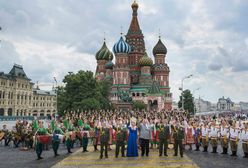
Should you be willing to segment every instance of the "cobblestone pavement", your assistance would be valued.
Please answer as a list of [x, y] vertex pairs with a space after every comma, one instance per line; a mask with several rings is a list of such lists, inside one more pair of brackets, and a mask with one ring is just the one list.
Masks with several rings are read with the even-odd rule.
[[[159, 157], [158, 154], [158, 149], [154, 149], [150, 151], [149, 157], [141, 157], [141, 156], [134, 158], [126, 158], [118, 157], [120, 158], [115, 158], [114, 154], [114, 150], [109, 151], [109, 158], [107, 158], [99, 159], [99, 151], [97, 152], [91, 152], [83, 153], [79, 150], [63, 160], [56, 164], [53, 168], [72, 168], [77, 167], [75, 168], [84, 167], [94, 168], [99, 167], [108, 167], [112, 168], [116, 167], [120, 168], [124, 167], [126, 168], [130, 167], [139, 168], [151, 168], [158, 167], [179, 168], [196, 168], [198, 167], [189, 157], [185, 156], [182, 158], [178, 156], [179, 157], [174, 157], [173, 154], [173, 150], [170, 149], [168, 152], [169, 157]], [[92, 151], [92, 147], [90, 150]]]
[[[51, 147], [49, 151], [43, 151], [42, 156], [45, 159], [41, 160], [36, 160], [37, 158], [36, 154], [34, 150], [25, 151], [21, 151], [20, 148], [5, 147], [1, 145], [0, 146], [0, 168], [47, 168], [51, 167], [60, 161], [64, 159], [69, 156], [63, 144], [60, 147], [59, 152], [57, 152], [61, 155], [57, 157], [54, 157], [53, 150], [52, 151]], [[80, 148], [76, 148], [71, 151], [75, 151], [74, 152]]]
[[241, 143], [239, 143], [239, 148], [238, 157], [233, 157], [229, 155], [231, 155], [231, 151], [229, 147], [228, 155], [224, 155], [220, 153], [222, 153], [222, 149], [220, 145], [218, 147], [218, 153], [216, 154], [211, 153], [212, 151], [211, 145], [208, 149], [208, 153], [202, 152], [203, 149], [201, 147], [201, 151], [196, 152], [197, 151], [193, 151], [185, 150], [185, 152], [189, 158], [190, 158], [201, 168], [248, 168], [248, 158], [243, 158]]
[[109, 158], [100, 160], [99, 157], [99, 151], [95, 153], [90, 145], [89, 151], [91, 152], [82, 153], [82, 149], [77, 147], [78, 148], [73, 149], [74, 154], [68, 155], [64, 145], [62, 144], [59, 150], [60, 156], [55, 158], [53, 154], [52, 148], [48, 151], [44, 151], [42, 155], [45, 159], [37, 161], [36, 159], [36, 155], [34, 150], [24, 151], [10, 147], [0, 146], [0, 168], [47, 168], [51, 167], [56, 168], [80, 168], [87, 167], [91, 168], [100, 167], [111, 167], [109, 168], [118, 167], [118, 168], [125, 167], [125, 168], [132, 167], [140, 167], [144, 168], [151, 167], [158, 167], [181, 168], [198, 168], [196, 167], [205, 168], [248, 168], [248, 159], [242, 158], [242, 154], [240, 151], [238, 157], [233, 157], [229, 156], [231, 154], [229, 150], [229, 155], [224, 155], [220, 154], [222, 151], [219, 145], [218, 150], [218, 154], [211, 154], [211, 147], [209, 147], [209, 152], [207, 153], [193, 151], [185, 150], [185, 154], [183, 158], [179, 157], [174, 157], [172, 149], [168, 151], [169, 157], [158, 157], [158, 149], [152, 149], [149, 157], [125, 158], [114, 158], [114, 150], [109, 152]]

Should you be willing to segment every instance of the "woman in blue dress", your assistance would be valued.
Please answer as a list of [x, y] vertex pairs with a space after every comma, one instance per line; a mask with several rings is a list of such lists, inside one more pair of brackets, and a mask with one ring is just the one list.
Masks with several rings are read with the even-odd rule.
[[135, 118], [131, 118], [131, 125], [128, 127], [129, 133], [127, 148], [127, 155], [125, 156], [130, 157], [138, 157], [138, 148], [137, 144], [138, 132], [138, 127], [136, 125], [136, 120]]

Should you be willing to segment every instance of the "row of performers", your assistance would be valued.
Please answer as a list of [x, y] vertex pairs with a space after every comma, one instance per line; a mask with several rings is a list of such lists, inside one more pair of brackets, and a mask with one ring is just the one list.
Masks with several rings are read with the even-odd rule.
[[[138, 125], [137, 135], [133, 136], [138, 138], [138, 134], [139, 132], [140, 146], [142, 150], [142, 155], [149, 153], [149, 143], [151, 143], [151, 148], [158, 143], [159, 153], [160, 157], [163, 153], [167, 157], [167, 151], [168, 143], [174, 143], [175, 151], [175, 155], [177, 155], [177, 149], [179, 146], [181, 157], [184, 145], [189, 145], [191, 150], [194, 143], [196, 147], [196, 151], [199, 151], [201, 145], [206, 153], [210, 142], [213, 149], [212, 153], [217, 153], [218, 140], [220, 142], [223, 149], [222, 154], [227, 154], [229, 143], [232, 151], [232, 156], [236, 156], [238, 147], [238, 142], [242, 140], [242, 146], [244, 154], [244, 157], [248, 158], [248, 123], [244, 123], [242, 127], [238, 127], [235, 123], [230, 125], [224, 122], [217, 126], [215, 122], [202, 124], [190, 122], [189, 124], [181, 122], [181, 126], [182, 130], [179, 135], [176, 135], [177, 122], [170, 123], [165, 119], [155, 123], [156, 124], [150, 124], [145, 118], [142, 122], [133, 124], [134, 126]], [[79, 139], [83, 148], [83, 152], [87, 152], [89, 138], [92, 138], [95, 151], [98, 150], [96, 146], [101, 145], [101, 159], [103, 156], [103, 151], [105, 151], [105, 155], [107, 158], [107, 149], [109, 149], [111, 144], [116, 143], [116, 157], [118, 157], [120, 148], [123, 158], [125, 155], [124, 151], [126, 142], [133, 141], [128, 137], [134, 132], [132, 128], [132, 122], [128, 123], [123, 123], [121, 118], [115, 124], [110, 125], [105, 122], [101, 123], [95, 123], [94, 125], [81, 122], [78, 127], [74, 127], [72, 123], [65, 120], [61, 128], [57, 122], [52, 121], [50, 131], [45, 129], [41, 120], [37, 126], [33, 126], [33, 129], [28, 131], [25, 141], [31, 148], [34, 144], [37, 153], [38, 159], [42, 159], [41, 155], [44, 144], [52, 143], [55, 156], [59, 156], [57, 152], [61, 141], [65, 142], [68, 152], [71, 153], [71, 149], [76, 139]], [[5, 133], [3, 137], [8, 144], [9, 138], [5, 135], [10, 135], [5, 127], [0, 134]], [[131, 149], [131, 154], [127, 153], [127, 156], [136, 156], [136, 154], [132, 154], [136, 150]], [[142, 124], [146, 126], [142, 128]], [[20, 131], [20, 127], [16, 129]], [[18, 141], [14, 144], [18, 145]]]

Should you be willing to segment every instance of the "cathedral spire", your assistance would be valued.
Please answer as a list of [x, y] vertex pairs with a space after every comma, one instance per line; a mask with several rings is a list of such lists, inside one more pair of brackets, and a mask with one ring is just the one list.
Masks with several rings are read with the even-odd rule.
[[128, 34], [138, 34], [136, 33], [142, 34], [139, 24], [137, 16], [138, 16], [138, 12], [136, 11], [138, 11], [138, 7], [139, 7], [137, 2], [135, 0], [131, 6], [133, 11], [132, 15], [132, 19], [128, 32]]

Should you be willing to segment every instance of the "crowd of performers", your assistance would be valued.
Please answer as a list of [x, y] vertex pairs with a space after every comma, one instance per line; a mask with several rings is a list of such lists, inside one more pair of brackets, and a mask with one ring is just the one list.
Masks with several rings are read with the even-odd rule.
[[34, 148], [36, 151], [38, 159], [42, 159], [41, 155], [44, 148], [47, 148], [51, 143], [54, 153], [54, 157], [58, 156], [58, 148], [61, 143], [65, 143], [68, 153], [72, 153], [71, 148], [73, 148], [75, 142], [79, 141], [83, 149], [83, 152], [87, 152], [89, 142], [92, 141], [94, 147], [94, 151], [100, 150], [100, 160], [104, 156], [108, 159], [108, 151], [111, 150], [111, 145], [115, 145], [115, 157], [117, 158], [119, 154], [123, 157], [137, 157], [140, 149], [141, 151], [141, 156], [149, 156], [149, 152], [150, 148], [158, 148], [158, 152], [159, 156], [167, 156], [168, 144], [173, 144], [174, 148], [174, 156], [178, 156], [178, 150], [181, 157], [183, 157], [183, 151], [187, 145], [187, 150], [192, 150], [193, 145], [196, 151], [200, 151], [201, 146], [204, 152], [208, 152], [208, 147], [210, 143], [212, 148], [212, 153], [217, 153], [218, 143], [222, 148], [222, 154], [228, 154], [228, 148], [230, 147], [232, 152], [231, 156], [237, 156], [238, 145], [242, 143], [242, 147], [244, 154], [244, 158], [248, 158], [248, 121], [245, 119], [237, 118], [232, 115], [218, 116], [198, 116], [190, 117], [187, 112], [177, 111], [163, 111], [159, 112], [133, 111], [126, 112], [112, 111], [102, 111], [90, 111], [78, 113], [73, 112], [66, 114], [63, 118], [59, 118], [51, 121], [47, 128], [45, 128], [42, 121], [35, 120], [31, 123], [24, 121], [17, 121], [16, 125], [13, 130], [7, 130], [5, 124], [0, 132], [0, 141], [4, 141], [6, 147], [12, 140], [15, 147], [22, 145], [25, 149]]

